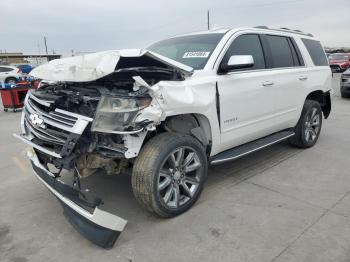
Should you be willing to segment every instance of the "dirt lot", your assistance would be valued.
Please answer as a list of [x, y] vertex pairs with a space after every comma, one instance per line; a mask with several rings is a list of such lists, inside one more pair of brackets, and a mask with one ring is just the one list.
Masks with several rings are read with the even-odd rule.
[[61, 206], [42, 184], [35, 178], [24, 155], [24, 145], [11, 136], [19, 130], [20, 113], [0, 113], [0, 261], [24, 262], [29, 261], [190, 261], [279, 261], [318, 261], [350, 261], [350, 101], [339, 98], [339, 74], [334, 79], [335, 96], [333, 110], [329, 120], [325, 121], [320, 138], [316, 146], [307, 150], [301, 150], [289, 147], [285, 142], [227, 164], [210, 169], [208, 181], [201, 197], [196, 205], [188, 212], [174, 219], [165, 220], [156, 218], [139, 208], [132, 195], [130, 178], [127, 174], [113, 177], [100, 174], [92, 177], [86, 182], [86, 186], [94, 184], [95, 191], [102, 192], [106, 203], [104, 207], [129, 220], [127, 227], [120, 237], [115, 247], [110, 250], [104, 250], [91, 244], [76, 232], [62, 214]]

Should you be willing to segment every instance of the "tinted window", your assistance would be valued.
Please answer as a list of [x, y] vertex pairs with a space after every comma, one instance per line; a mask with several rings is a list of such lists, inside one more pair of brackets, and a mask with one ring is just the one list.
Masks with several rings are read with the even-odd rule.
[[328, 66], [328, 61], [324, 51], [319, 41], [308, 39], [302, 39], [302, 40], [310, 55], [312, 59], [315, 66]]
[[264, 69], [265, 67], [265, 63], [264, 56], [262, 48], [260, 41], [259, 36], [254, 34], [248, 34], [246, 35], [242, 35], [236, 38], [231, 45], [227, 51], [222, 62], [227, 63], [229, 59], [232, 55], [249, 55], [253, 56], [254, 62], [254, 66], [249, 68], [243, 69], [236, 69], [240, 71], [245, 70], [249, 70]]
[[147, 49], [167, 57], [196, 69], [203, 69], [211, 54], [223, 36], [225, 34], [219, 33], [215, 33], [211, 34], [204, 34], [176, 37], [159, 42], [152, 45]]
[[0, 67], [0, 72], [9, 72], [13, 70], [12, 68], [2, 67]]
[[280, 36], [266, 35], [266, 40], [270, 48], [271, 53], [272, 57], [271, 56], [272, 67], [274, 68], [289, 67], [293, 67], [294, 65], [293, 54], [289, 43], [289, 39], [286, 37]]

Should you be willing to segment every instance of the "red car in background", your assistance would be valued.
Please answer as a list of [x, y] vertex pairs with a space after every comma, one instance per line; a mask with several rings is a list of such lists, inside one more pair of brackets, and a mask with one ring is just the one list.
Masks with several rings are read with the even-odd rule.
[[350, 55], [346, 53], [336, 53], [334, 54], [330, 54], [328, 58], [329, 59], [329, 63], [332, 70], [332, 72], [343, 72], [347, 70], [349, 68], [350, 64]]

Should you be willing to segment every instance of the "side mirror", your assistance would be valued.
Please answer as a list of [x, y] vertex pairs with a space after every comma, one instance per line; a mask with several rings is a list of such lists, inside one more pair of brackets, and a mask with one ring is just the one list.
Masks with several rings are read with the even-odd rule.
[[239, 69], [247, 68], [255, 66], [254, 65], [254, 61], [253, 56], [249, 55], [234, 55], [230, 57], [227, 63], [223, 63], [221, 66], [221, 68], [224, 72], [228, 72], [232, 70]]

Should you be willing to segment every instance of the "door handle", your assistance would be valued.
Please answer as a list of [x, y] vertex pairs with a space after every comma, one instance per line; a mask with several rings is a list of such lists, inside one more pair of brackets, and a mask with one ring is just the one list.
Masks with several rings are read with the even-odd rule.
[[306, 76], [301, 76], [300, 75], [299, 80], [303, 81], [308, 79], [308, 77]]
[[274, 83], [270, 81], [266, 81], [261, 84], [264, 86], [270, 86], [274, 85]]

